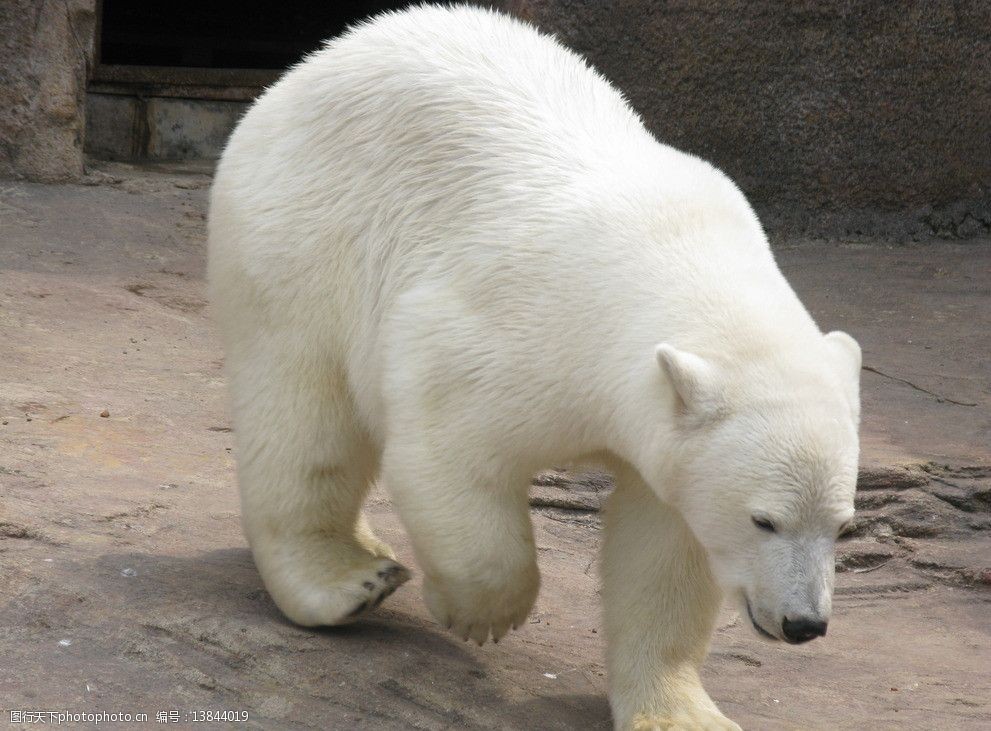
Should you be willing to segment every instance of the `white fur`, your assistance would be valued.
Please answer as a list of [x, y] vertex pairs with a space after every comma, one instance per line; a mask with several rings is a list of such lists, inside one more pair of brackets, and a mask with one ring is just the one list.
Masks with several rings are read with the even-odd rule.
[[[828, 617], [834, 537], [851, 512], [856, 460], [858, 346], [848, 335], [823, 336], [780, 273], [752, 209], [731, 181], [707, 163], [656, 142], [618, 92], [580, 58], [523, 23], [480, 9], [423, 7], [378, 17], [335, 40], [285, 75], [257, 101], [234, 132], [218, 168], [211, 201], [209, 277], [216, 314], [226, 345], [246, 532], [267, 588], [287, 616], [302, 624], [338, 624], [362, 613], [408, 578], [360, 515], [370, 481], [383, 478], [414, 545], [432, 614], [463, 637], [496, 639], [525, 618], [537, 594], [538, 576], [526, 494], [533, 473], [543, 467], [592, 457], [610, 465], [618, 482], [607, 516], [603, 579], [611, 697], [617, 728], [735, 729], [703, 691], [698, 676], [717, 608], [729, 592], [773, 635], [787, 614]], [[754, 513], [776, 522], [774, 535], [752, 524]]]

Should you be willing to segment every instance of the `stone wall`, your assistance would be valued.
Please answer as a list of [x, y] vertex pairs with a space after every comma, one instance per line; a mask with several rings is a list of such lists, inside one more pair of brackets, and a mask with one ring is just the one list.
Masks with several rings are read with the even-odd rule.
[[0, 176], [47, 181], [77, 180], [83, 172], [84, 107], [88, 65], [92, 62], [95, 19], [95, 0], [0, 0]]
[[900, 0], [896, 2], [833, 0], [507, 0], [503, 6], [549, 31], [586, 56], [625, 92], [660, 140], [709, 159], [728, 172], [761, 209], [772, 210], [800, 225], [808, 211], [855, 229], [896, 225], [891, 213], [911, 213], [921, 229], [945, 235], [987, 234], [991, 219], [991, 5], [987, 0]]

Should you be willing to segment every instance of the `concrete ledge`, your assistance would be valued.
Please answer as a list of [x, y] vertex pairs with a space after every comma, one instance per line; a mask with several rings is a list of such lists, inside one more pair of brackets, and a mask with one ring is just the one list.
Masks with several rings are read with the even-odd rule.
[[89, 92], [86, 99], [87, 132], [86, 153], [94, 157], [113, 160], [161, 160], [214, 159], [219, 157], [229, 135], [249, 104], [245, 102], [200, 100], [159, 97], [141, 97]]

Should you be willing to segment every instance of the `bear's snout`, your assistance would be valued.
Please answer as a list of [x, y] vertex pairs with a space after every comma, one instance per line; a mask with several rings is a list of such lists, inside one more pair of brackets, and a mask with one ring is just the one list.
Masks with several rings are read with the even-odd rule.
[[792, 644], [798, 644], [810, 641], [818, 637], [825, 636], [827, 628], [827, 622], [823, 620], [804, 617], [798, 617], [794, 619], [784, 617], [782, 624], [782, 634], [786, 641]]

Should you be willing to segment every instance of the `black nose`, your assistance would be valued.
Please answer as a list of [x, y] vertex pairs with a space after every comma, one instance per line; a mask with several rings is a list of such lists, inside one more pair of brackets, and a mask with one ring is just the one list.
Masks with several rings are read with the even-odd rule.
[[797, 644], [806, 642], [825, 635], [827, 628], [827, 621], [815, 620], [807, 618], [800, 618], [793, 620], [785, 617], [782, 624], [782, 629], [784, 637], [789, 643]]

